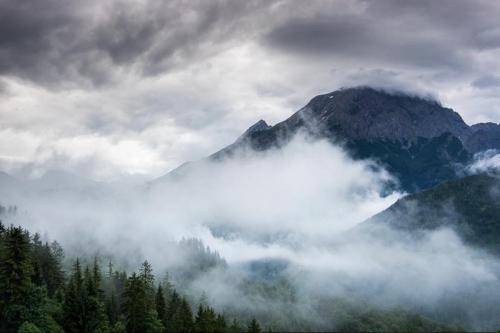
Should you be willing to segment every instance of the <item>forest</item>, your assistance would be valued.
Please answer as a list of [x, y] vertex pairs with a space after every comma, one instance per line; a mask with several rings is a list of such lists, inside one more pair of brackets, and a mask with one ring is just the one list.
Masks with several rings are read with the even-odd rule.
[[[243, 284], [249, 298], [258, 295], [272, 299], [287, 299], [288, 310], [279, 309], [260, 317], [265, 324], [251, 313], [229, 309], [215, 310], [203, 294], [197, 299], [175, 286], [167, 272], [160, 278], [156, 276], [150, 263], [144, 261], [137, 271], [116, 270], [112, 262], [103, 263], [104, 258], [95, 256], [91, 258], [67, 258], [72, 264], [65, 268], [65, 253], [57, 241], [44, 242], [38, 233], [33, 234], [18, 226], [0, 224], [0, 332], [117, 332], [137, 333], [142, 332], [236, 332], [337, 330], [342, 331], [459, 331], [463, 329], [458, 326], [444, 325], [419, 315], [399, 309], [385, 310], [364, 304], [335, 299], [322, 299], [315, 315], [323, 316], [327, 326], [318, 326], [315, 318], [303, 318], [293, 307], [299, 301], [286, 282], [261, 283], [257, 280], [245, 280]], [[182, 279], [190, 279], [185, 275], [181, 275]]]
[[22, 228], [0, 224], [0, 332], [126, 332], [131, 333], [152, 332], [261, 332], [260, 324], [254, 319], [245, 322], [236, 318], [226, 318], [223, 313], [218, 313], [202, 298], [195, 308], [169, 280], [167, 273], [162, 280], [155, 278], [151, 265], [145, 260], [137, 272], [116, 271], [110, 261], [104, 273], [100, 265], [100, 258], [95, 257], [90, 260], [75, 259], [69, 271], [65, 272], [63, 265], [64, 251], [57, 242], [42, 242], [39, 234], [32, 234]]

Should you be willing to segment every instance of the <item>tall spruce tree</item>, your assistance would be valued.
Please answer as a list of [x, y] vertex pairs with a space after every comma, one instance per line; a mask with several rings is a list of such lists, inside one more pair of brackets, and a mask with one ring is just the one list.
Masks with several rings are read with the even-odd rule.
[[134, 272], [131, 277], [128, 278], [124, 294], [123, 311], [125, 316], [127, 332], [130, 333], [151, 333], [162, 332], [164, 327], [158, 317], [155, 308], [154, 300], [151, 302], [146, 285], [146, 280], [142, 274], [139, 276]]
[[259, 324], [255, 318], [254, 319], [253, 317], [248, 326], [247, 332], [250, 333], [260, 333], [261, 331], [260, 325]]
[[223, 333], [227, 331], [227, 326], [225, 318], [222, 314], [218, 314], [215, 321], [215, 327], [214, 332], [221, 333]]
[[26, 302], [32, 286], [31, 278], [33, 271], [30, 248], [29, 234], [20, 227], [11, 227], [3, 232], [2, 241], [2, 248], [0, 254], [0, 331], [7, 332], [17, 329], [26, 318], [27, 312], [27, 306]]
[[97, 259], [95, 257], [92, 272], [87, 265], [85, 272], [85, 277], [84, 277], [86, 289], [85, 294], [85, 306], [88, 316], [88, 326], [91, 332], [107, 332], [109, 324], [105, 309], [104, 300], [104, 294], [101, 285], [101, 277]]
[[161, 283], [160, 283], [157, 290], [155, 298], [156, 308], [157, 313], [159, 318], [165, 328], [167, 325], [167, 309], [166, 302], [164, 296], [164, 292]]
[[168, 303], [167, 310], [167, 322], [166, 331], [169, 332], [175, 332], [174, 317], [180, 304], [180, 297], [175, 288], [172, 292], [172, 294]]
[[66, 289], [63, 307], [63, 327], [66, 333], [75, 333], [86, 332], [87, 328], [86, 321], [86, 315], [84, 297], [84, 282], [79, 259], [77, 258], [72, 270]]
[[182, 297], [180, 300], [174, 315], [172, 319], [173, 332], [188, 333], [194, 331], [194, 324], [192, 311], [190, 306], [186, 299]]

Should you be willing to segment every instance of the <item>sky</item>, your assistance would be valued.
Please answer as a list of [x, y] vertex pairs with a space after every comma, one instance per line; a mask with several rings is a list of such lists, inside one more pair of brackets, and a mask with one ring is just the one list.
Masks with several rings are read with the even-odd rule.
[[487, 121], [500, 122], [500, 5], [497, 1], [464, 1], [460, 0], [424, 1], [252, 1], [74, 0], [0, 0], [0, 170], [24, 177], [36, 177], [49, 170], [63, 170], [96, 180], [118, 180], [133, 176], [148, 178], [160, 176], [188, 160], [198, 160], [231, 143], [247, 128], [260, 119], [274, 124], [285, 119], [308, 102], [315, 95], [350, 86], [369, 85], [431, 95], [461, 114], [468, 124]]

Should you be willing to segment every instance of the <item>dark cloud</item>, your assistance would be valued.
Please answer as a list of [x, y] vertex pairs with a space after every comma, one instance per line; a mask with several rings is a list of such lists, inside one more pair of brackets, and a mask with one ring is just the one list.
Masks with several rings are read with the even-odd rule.
[[100, 84], [113, 81], [120, 71], [135, 71], [141, 75], [155, 75], [183, 63], [217, 51], [229, 40], [236, 38], [247, 16], [259, 11], [272, 4], [252, 1], [239, 2], [231, 1], [170, 1], [150, 0], [137, 2], [123, 1], [102, 2], [98, 1], [79, 1], [63, 2], [56, 0], [1, 0], [0, 5], [0, 74], [17, 77], [48, 85], [58, 85], [62, 83], [91, 84]]
[[474, 53], [481, 49], [498, 47], [500, 39], [500, 24], [497, 19], [500, 10], [500, 6], [493, 3], [462, 1], [360, 1], [358, 10], [352, 11], [342, 10], [348, 2], [337, 2], [335, 6], [323, 8], [316, 2], [318, 8], [310, 15], [291, 16], [281, 24], [273, 28], [262, 39], [268, 46], [307, 57], [315, 56], [328, 57], [340, 57], [351, 60], [362, 61], [364, 65], [407, 66], [428, 69], [442, 69], [455, 71], [474, 70]]
[[377, 66], [411, 66], [419, 68], [439, 68], [449, 71], [474, 71], [475, 61], [471, 51], [493, 49], [500, 46], [499, 4], [489, 2], [451, 1], [394, 1], [390, 0], [370, 1], [310, 1], [298, 4], [264, 1], [163, 1], [159, 0], [133, 1], [118, 0], [102, 2], [96, 0], [63, 2], [56, 0], [0, 0], [0, 75], [17, 77], [51, 86], [64, 84], [97, 85], [119, 80], [121, 73], [133, 72], [141, 76], [151, 76], [164, 73], [212, 55], [247, 39], [256, 38], [263, 46], [308, 57], [353, 59]]

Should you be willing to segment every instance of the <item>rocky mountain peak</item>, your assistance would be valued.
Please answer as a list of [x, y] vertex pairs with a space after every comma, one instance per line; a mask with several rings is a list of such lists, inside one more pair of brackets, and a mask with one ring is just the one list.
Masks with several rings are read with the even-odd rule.
[[266, 130], [272, 127], [265, 122], [265, 121], [261, 119], [251, 126], [238, 138], [236, 142], [242, 141], [252, 133], [254, 133], [260, 131]]
[[467, 135], [468, 127], [459, 114], [448, 108], [444, 108], [436, 101], [398, 93], [392, 93], [365, 87], [344, 89], [314, 97], [301, 111], [301, 117], [309, 118], [325, 127], [326, 131], [330, 134], [357, 140], [362, 139], [366, 140], [379, 139], [394, 141], [401, 141], [414, 140], [419, 137], [428, 138], [436, 137], [448, 132], [462, 139]]

